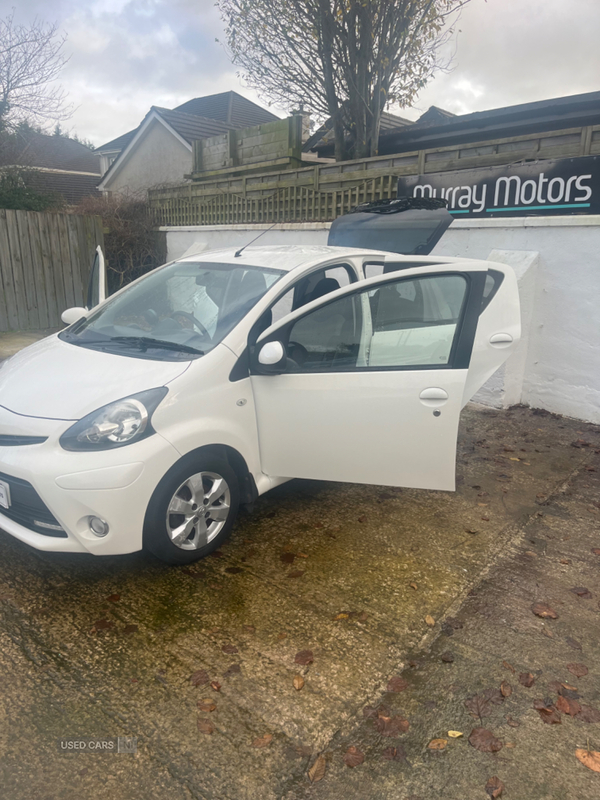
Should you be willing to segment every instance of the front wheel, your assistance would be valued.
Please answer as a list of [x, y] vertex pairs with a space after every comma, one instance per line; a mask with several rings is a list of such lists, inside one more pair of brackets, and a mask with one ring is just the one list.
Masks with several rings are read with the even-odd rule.
[[237, 514], [239, 503], [239, 489], [237, 476], [227, 461], [216, 456], [207, 455], [182, 460], [169, 471], [158, 485], [149, 503], [144, 524], [144, 546], [158, 558], [169, 564], [188, 564], [200, 559], [219, 547], [229, 536]]

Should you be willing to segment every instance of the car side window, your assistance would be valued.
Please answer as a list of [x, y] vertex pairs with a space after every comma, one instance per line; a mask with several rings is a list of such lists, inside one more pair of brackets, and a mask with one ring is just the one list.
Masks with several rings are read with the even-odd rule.
[[467, 291], [467, 279], [456, 273], [392, 281], [373, 289], [349, 295], [319, 308], [294, 322], [286, 331], [287, 349], [290, 371], [346, 371], [354, 369], [429, 367], [444, 367], [449, 365]]
[[[274, 303], [265, 314], [265, 322], [268, 321], [263, 330], [275, 323], [290, 313], [311, 301], [356, 281], [357, 277], [349, 266], [342, 265], [318, 270], [302, 278]], [[271, 315], [269, 320], [269, 310]]]

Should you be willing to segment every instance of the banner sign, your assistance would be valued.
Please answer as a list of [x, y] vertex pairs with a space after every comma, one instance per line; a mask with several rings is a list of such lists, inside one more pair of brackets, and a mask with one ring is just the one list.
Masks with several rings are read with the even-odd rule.
[[539, 215], [600, 214], [600, 157], [582, 157], [578, 158], [551, 160], [543, 160], [499, 167], [468, 169], [449, 172], [429, 173], [418, 176], [399, 177], [397, 197], [433, 197], [447, 199], [449, 212], [462, 218], [497, 217]]

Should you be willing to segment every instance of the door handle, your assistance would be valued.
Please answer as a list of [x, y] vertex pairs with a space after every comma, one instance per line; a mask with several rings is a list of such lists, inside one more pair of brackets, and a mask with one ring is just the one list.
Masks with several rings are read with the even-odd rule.
[[491, 345], [499, 349], [507, 347], [513, 342], [513, 338], [510, 334], [506, 333], [498, 333], [491, 336], [489, 341]]
[[421, 391], [419, 397], [423, 405], [432, 408], [436, 408], [445, 404], [449, 398], [448, 394], [444, 389], [437, 387], [431, 387]]

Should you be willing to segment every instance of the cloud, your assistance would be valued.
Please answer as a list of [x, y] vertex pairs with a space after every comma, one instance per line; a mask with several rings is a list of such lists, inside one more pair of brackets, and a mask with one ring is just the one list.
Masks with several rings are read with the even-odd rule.
[[[77, 109], [67, 126], [98, 145], [138, 125], [152, 104], [171, 108], [193, 97], [234, 89], [258, 102], [257, 94], [244, 88], [223, 47], [214, 40], [223, 37], [223, 26], [213, 0], [21, 0], [15, 13], [20, 21], [29, 22], [35, 17], [57, 22], [68, 37], [65, 49], [71, 56], [61, 81]], [[552, 97], [600, 89], [600, 52], [596, 40], [600, 25], [600, 1], [588, 0], [566, 3], [562, 0], [472, 0], [463, 12], [454, 38], [443, 55], [455, 57], [450, 71], [439, 73], [421, 93], [413, 110], [395, 110], [402, 115], [416, 118], [431, 105], [437, 105], [459, 114]], [[0, 0], [0, 16], [8, 16], [16, 0]]]

